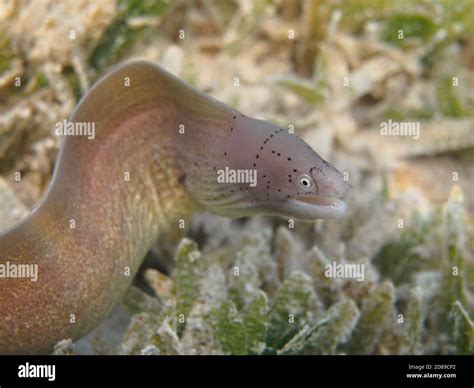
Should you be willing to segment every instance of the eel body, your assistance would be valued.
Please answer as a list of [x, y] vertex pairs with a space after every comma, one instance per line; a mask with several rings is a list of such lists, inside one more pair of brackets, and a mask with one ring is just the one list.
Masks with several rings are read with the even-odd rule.
[[[37, 279], [0, 276], [0, 354], [48, 353], [59, 340], [66, 338], [78, 339], [96, 327], [109, 313], [129, 285], [149, 248], [159, 235], [178, 225], [178, 220], [201, 208], [224, 216], [237, 217], [259, 214], [272, 214], [302, 219], [335, 218], [344, 216], [345, 204], [339, 199], [348, 190], [340, 172], [321, 158], [304, 142], [281, 127], [248, 117], [200, 92], [152, 63], [137, 60], [117, 68], [97, 83], [79, 103], [69, 119], [71, 123], [94, 123], [96, 136], [64, 136], [51, 184], [43, 199], [27, 217], [0, 235], [0, 267], [7, 268], [28, 264], [37, 266]], [[235, 177], [255, 177], [244, 183]]]

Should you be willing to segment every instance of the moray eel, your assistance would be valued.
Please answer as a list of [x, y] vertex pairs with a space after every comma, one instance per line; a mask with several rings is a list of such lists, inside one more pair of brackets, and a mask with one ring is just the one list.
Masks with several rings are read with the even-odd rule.
[[[51, 184], [43, 199], [27, 217], [0, 235], [0, 263], [4, 268], [22, 264], [37, 264], [38, 280], [0, 276], [0, 354], [33, 354], [50, 352], [59, 340], [67, 338], [77, 339], [87, 334], [105, 318], [130, 284], [149, 248], [159, 235], [178, 225], [178, 221], [200, 208], [228, 217], [269, 214], [308, 220], [343, 217], [347, 208], [341, 198], [348, 190], [341, 173], [315, 153], [305, 142], [281, 127], [248, 117], [195, 89], [156, 65], [145, 61], [134, 61], [117, 68], [98, 82], [82, 99], [70, 117], [70, 123], [94, 123], [96, 137], [64, 136]], [[225, 183], [215, 178], [220, 172], [255, 172], [256, 184], [230, 179]]]

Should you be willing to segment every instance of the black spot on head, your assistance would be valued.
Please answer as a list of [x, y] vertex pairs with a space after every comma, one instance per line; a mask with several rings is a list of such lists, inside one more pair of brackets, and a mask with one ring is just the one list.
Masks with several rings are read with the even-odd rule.
[[277, 153], [278, 156], [281, 156], [281, 153]]
[[227, 156], [227, 152], [224, 152], [224, 155]]
[[275, 150], [272, 150], [272, 153], [275, 154]]
[[279, 192], [281, 192], [281, 189], [276, 190]]
[[235, 121], [236, 117], [236, 116], [234, 116], [233, 118]]
[[297, 170], [298, 169], [293, 169], [293, 173], [294, 171], [296, 174]]
[[259, 157], [258, 153], [256, 156], [256, 159], [260, 158]]
[[289, 161], [291, 161], [291, 158], [289, 157], [286, 159]]
[[178, 179], [179, 184], [183, 185], [185, 182], [186, 178], [186, 174], [182, 174]]
[[253, 167], [256, 167], [256, 163], [253, 163]]
[[261, 145], [260, 150], [263, 150], [264, 147], [262, 146]]
[[231, 133], [233, 130], [232, 126], [230, 129]]

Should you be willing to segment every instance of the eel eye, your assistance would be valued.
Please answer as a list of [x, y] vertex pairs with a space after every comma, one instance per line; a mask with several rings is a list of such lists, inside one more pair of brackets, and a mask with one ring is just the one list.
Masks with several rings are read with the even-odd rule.
[[313, 187], [312, 178], [305, 174], [303, 174], [298, 177], [298, 184], [300, 188], [304, 190], [308, 190], [312, 188]]

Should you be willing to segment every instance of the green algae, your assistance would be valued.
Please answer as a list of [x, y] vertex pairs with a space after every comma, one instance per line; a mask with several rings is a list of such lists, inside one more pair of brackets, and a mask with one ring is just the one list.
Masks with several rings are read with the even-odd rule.
[[243, 318], [246, 330], [247, 338], [247, 347], [250, 354], [260, 354], [266, 349], [266, 341], [269, 323], [268, 320], [268, 311], [269, 313], [268, 299], [266, 295], [263, 291], [260, 291], [245, 309]]
[[276, 293], [271, 305], [267, 343], [270, 347], [278, 349], [284, 345], [304, 324], [311, 315], [319, 313], [319, 302], [313, 287], [313, 280], [307, 274], [300, 272], [294, 272], [284, 281], [281, 287]]
[[415, 288], [410, 291], [410, 295], [408, 301], [404, 319], [403, 320], [404, 325], [403, 330], [403, 343], [401, 351], [402, 354], [418, 354], [420, 346], [423, 314], [422, 311], [422, 300], [421, 293], [419, 288]]
[[10, 39], [8, 35], [3, 30], [3, 28], [0, 28], [0, 74], [6, 70], [9, 69], [12, 59], [14, 58], [14, 54], [11, 49], [10, 44]]
[[245, 326], [243, 320], [239, 314], [235, 304], [231, 300], [223, 302], [219, 309], [214, 310], [213, 314], [215, 321], [215, 331], [214, 335], [224, 354], [243, 355], [248, 354], [248, 350], [246, 332]]
[[171, 0], [149, 0], [145, 1], [137, 0], [117, 0], [118, 13], [114, 21], [107, 29], [91, 55], [90, 62], [96, 69], [118, 61], [135, 42], [147, 31], [147, 27], [130, 27], [129, 20], [134, 17], [153, 16], [161, 16], [167, 11], [172, 2]]
[[353, 335], [353, 339], [350, 344], [348, 353], [353, 354], [369, 354], [373, 353], [390, 317], [394, 301], [394, 289], [392, 283], [388, 282], [384, 282], [372, 293], [364, 300], [361, 310], [361, 316], [358, 322]]
[[354, 301], [350, 300], [345, 300], [335, 304], [326, 312], [322, 316], [318, 322], [313, 326], [306, 326], [290, 340], [285, 345], [279, 354], [335, 354], [338, 345], [343, 344], [349, 339], [358, 320], [360, 313]]
[[[471, 291], [465, 280], [465, 270], [472, 261], [468, 253], [472, 242], [472, 226], [465, 212], [462, 192], [456, 185], [444, 207], [422, 217], [418, 215], [406, 220], [407, 225], [392, 243], [387, 244], [368, 261], [359, 261], [365, 266], [366, 278], [361, 283], [352, 278], [329, 278], [324, 270], [334, 262], [351, 264], [343, 248], [335, 255], [326, 253], [320, 246], [314, 246], [303, 253], [294, 248], [300, 244], [292, 240], [292, 233], [280, 226], [275, 228], [274, 251], [270, 251], [271, 240], [258, 233], [244, 238], [224, 271], [208, 254], [204, 260], [196, 243], [189, 239], [183, 239], [176, 253], [177, 268], [170, 280], [175, 284], [175, 293], [158, 314], [136, 313], [124, 342], [133, 354], [353, 354], [421, 354], [437, 352], [445, 354], [472, 352], [472, 312]], [[306, 263], [297, 271], [282, 270], [288, 264], [276, 256], [287, 255], [287, 260]], [[394, 271], [395, 282], [389, 279], [396, 263], [405, 255], [416, 264], [401, 260], [402, 271]], [[275, 260], [279, 267], [270, 274], [262, 268], [268, 268], [268, 260]], [[180, 313], [187, 313], [185, 324], [180, 323]], [[400, 249], [400, 242], [408, 239], [408, 243], [403, 243], [406, 249]], [[203, 261], [210, 265], [206, 271], [202, 269]], [[441, 254], [431, 257], [429, 253], [434, 250]], [[138, 305], [148, 299], [140, 296]], [[458, 269], [457, 276], [453, 276], [453, 268]], [[385, 267], [384, 259], [392, 262]], [[393, 253], [386, 248], [393, 245]], [[283, 281], [277, 280], [284, 273]]]
[[[407, 41], [414, 38], [418, 39], [425, 43], [427, 43], [433, 36], [436, 30], [436, 24], [428, 17], [423, 15], [411, 14], [397, 14], [390, 16], [386, 22], [385, 28], [382, 34], [382, 39], [389, 43], [399, 46], [405, 46]], [[400, 36], [402, 32], [403, 37]]]
[[437, 93], [439, 108], [440, 112], [447, 116], [452, 117], [460, 117], [465, 115], [465, 111], [462, 105], [461, 101], [457, 95], [456, 91], [456, 87], [453, 86], [453, 77], [445, 76], [438, 81], [437, 88]]
[[455, 301], [452, 305], [451, 311], [449, 317], [451, 321], [451, 333], [452, 339], [456, 347], [456, 352], [459, 354], [474, 354], [474, 323], [460, 301]]
[[[201, 263], [201, 256], [196, 243], [188, 239], [183, 239], [179, 246], [175, 256], [176, 265], [175, 274], [175, 292], [177, 303], [176, 311], [179, 318], [184, 322], [189, 314], [194, 303], [199, 295], [200, 285], [203, 274]], [[184, 329], [184, 325], [180, 325], [180, 332]]]

